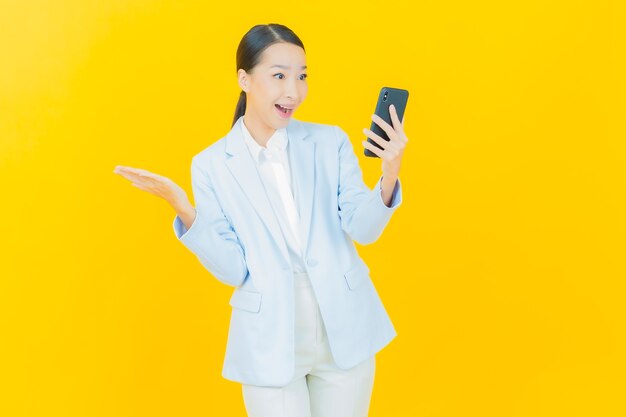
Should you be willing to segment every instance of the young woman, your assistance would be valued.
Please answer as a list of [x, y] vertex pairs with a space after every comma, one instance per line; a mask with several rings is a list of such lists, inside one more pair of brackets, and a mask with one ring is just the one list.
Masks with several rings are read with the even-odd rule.
[[169, 179], [145, 170], [119, 166], [114, 170], [139, 188], [166, 199], [177, 212], [173, 226], [177, 237], [216, 279], [234, 288], [230, 303], [232, 311], [222, 376], [241, 383], [246, 410], [251, 417], [363, 417], [368, 413], [375, 371], [375, 355], [397, 335], [369, 275], [369, 268], [358, 255], [353, 240], [365, 245], [377, 240], [402, 200], [399, 172], [403, 152], [408, 141], [395, 111], [391, 106], [392, 127], [374, 114], [372, 119], [383, 128], [391, 140], [387, 142], [366, 128], [363, 132], [382, 147], [383, 151], [363, 140], [363, 145], [382, 159], [382, 175], [372, 190], [364, 184], [360, 167], [349, 138], [340, 127], [296, 120], [292, 116], [307, 95], [307, 70], [304, 45], [292, 30], [280, 24], [256, 25], [243, 36], [237, 51], [237, 76], [241, 92], [231, 129], [228, 134], [194, 156], [190, 162], [195, 209], [184, 191]]

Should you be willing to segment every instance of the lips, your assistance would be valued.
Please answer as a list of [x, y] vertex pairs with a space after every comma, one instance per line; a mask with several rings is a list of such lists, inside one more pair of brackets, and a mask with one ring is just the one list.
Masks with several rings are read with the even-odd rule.
[[287, 118], [291, 116], [294, 110], [294, 108], [290, 107], [286, 107], [279, 104], [275, 104], [275, 108], [276, 108], [279, 115], [283, 118]]

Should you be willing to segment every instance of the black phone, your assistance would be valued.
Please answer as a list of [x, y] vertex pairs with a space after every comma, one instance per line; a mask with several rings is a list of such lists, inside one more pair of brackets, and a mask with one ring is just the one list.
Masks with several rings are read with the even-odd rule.
[[[388, 87], [383, 87], [380, 91], [375, 110], [375, 113], [391, 126], [393, 126], [389, 110], [389, 106], [393, 104], [396, 110], [399, 120], [402, 122], [409, 94], [408, 90]], [[372, 120], [370, 130], [381, 137], [386, 141], [390, 140], [385, 131], [377, 124]], [[368, 149], [364, 148], [364, 155], [370, 157], [379, 157]], [[368, 137], [367, 141], [380, 149], [383, 149], [374, 140]]]

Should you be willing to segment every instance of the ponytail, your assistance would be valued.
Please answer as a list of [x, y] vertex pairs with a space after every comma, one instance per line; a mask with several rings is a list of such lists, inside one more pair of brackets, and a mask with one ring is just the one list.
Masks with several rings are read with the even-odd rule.
[[231, 127], [234, 126], [238, 119], [245, 114], [246, 106], [246, 95], [245, 91], [241, 90], [240, 95], [236, 108], [233, 121]]

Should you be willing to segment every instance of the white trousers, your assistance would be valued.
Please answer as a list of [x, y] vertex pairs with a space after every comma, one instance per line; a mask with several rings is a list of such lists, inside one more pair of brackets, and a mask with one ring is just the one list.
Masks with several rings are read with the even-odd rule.
[[248, 417], [367, 417], [375, 374], [375, 355], [347, 371], [337, 367], [333, 360], [321, 314], [307, 273], [295, 273], [295, 345], [296, 352], [295, 375], [291, 382], [283, 387], [267, 387], [242, 384], [243, 397]]

